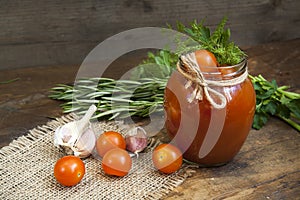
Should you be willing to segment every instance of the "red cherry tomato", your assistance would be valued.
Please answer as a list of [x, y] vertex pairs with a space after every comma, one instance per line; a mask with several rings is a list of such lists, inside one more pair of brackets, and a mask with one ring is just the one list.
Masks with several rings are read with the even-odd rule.
[[210, 67], [214, 67], [218, 66], [218, 64], [215, 56], [214, 55], [214, 54], [207, 50], [202, 49], [200, 50], [195, 51], [195, 54], [197, 62], [199, 66]]
[[112, 131], [108, 131], [100, 135], [96, 143], [96, 149], [99, 155], [102, 157], [110, 150], [116, 148], [126, 149], [126, 142], [124, 138], [120, 133]]
[[[221, 73], [223, 79], [227, 79], [225, 78], [229, 79], [233, 78], [237, 70], [235, 67], [227, 66], [220, 66], [222, 67], [218, 67], [218, 68]], [[239, 74], [240, 73], [236, 74], [239, 75]]]
[[[221, 79], [226, 79], [226, 75], [228, 75], [229, 75], [229, 79], [233, 76], [228, 74], [236, 73], [236, 69], [235, 69], [231, 67], [226, 67], [228, 66], [224, 64], [220, 66], [217, 62], [216, 58], [212, 52], [205, 50], [196, 50], [195, 53], [197, 61], [198, 64], [202, 72], [210, 73], [214, 73], [215, 75], [214, 74], [215, 79], [217, 77]], [[220, 73], [222, 74], [218, 75], [220, 71]]]
[[132, 161], [130, 156], [128, 152], [122, 149], [118, 148], [114, 148], [106, 153], [103, 158], [102, 161], [102, 168], [105, 173], [109, 175], [120, 176], [118, 177], [124, 176], [128, 174], [130, 170], [132, 165]]
[[54, 175], [57, 181], [61, 184], [65, 186], [71, 186], [75, 185], [80, 182], [83, 177], [85, 173], [85, 166], [82, 160], [79, 158], [75, 156], [65, 156], [63, 157], [57, 161], [54, 167]]
[[171, 144], [161, 144], [154, 149], [152, 156], [152, 160], [155, 167], [155, 168], [164, 173], [168, 174], [172, 173], [176, 171], [181, 168], [182, 162], [182, 154], [180, 150], [178, 148]]

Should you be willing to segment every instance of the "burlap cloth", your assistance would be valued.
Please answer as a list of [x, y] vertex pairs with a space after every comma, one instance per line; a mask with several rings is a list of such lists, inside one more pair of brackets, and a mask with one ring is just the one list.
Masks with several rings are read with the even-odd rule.
[[[142, 199], [160, 199], [179, 185], [190, 175], [184, 166], [176, 173], [169, 175], [165, 175], [158, 172], [153, 166], [151, 158], [151, 151], [142, 154], [137, 158], [133, 158], [133, 164], [130, 173], [126, 176], [121, 178], [108, 176], [104, 174], [101, 168], [101, 161], [92, 157], [87, 158], [83, 160], [86, 167], [86, 173], [81, 182], [75, 186], [71, 187], [65, 187], [56, 182], [53, 173], [54, 163], [65, 154], [53, 145], [53, 137], [55, 129], [59, 126], [73, 120], [77, 115], [71, 114], [49, 122], [47, 124], [29, 131], [27, 135], [20, 137], [9, 145], [0, 149], [0, 199], [76, 199], [123, 199], [127, 200]], [[93, 124], [95, 128], [103, 131], [110, 130], [122, 131], [117, 123], [109, 122], [97, 122]]]

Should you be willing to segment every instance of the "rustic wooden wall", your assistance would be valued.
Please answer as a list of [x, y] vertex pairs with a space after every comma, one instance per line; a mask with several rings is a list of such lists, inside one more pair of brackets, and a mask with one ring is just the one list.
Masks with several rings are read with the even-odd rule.
[[207, 18], [207, 24], [213, 27], [226, 14], [230, 19], [228, 26], [232, 29], [233, 40], [243, 46], [248, 46], [271, 41], [292, 39], [300, 37], [300, 18], [299, 14], [300, 6], [300, 0], [246, 0], [242, 1], [236, 0], [158, 0], [154, 1], [148, 0], [68, 0], [64, 1], [58, 0], [47, 0], [43, 1], [37, 0], [0, 0], [0, 69], [33, 66], [60, 65], [65, 64], [80, 64], [89, 51], [100, 42], [113, 35], [122, 31], [137, 27], [152, 26], [165, 26], [166, 22], [174, 24], [176, 20], [187, 22], [197, 19]]

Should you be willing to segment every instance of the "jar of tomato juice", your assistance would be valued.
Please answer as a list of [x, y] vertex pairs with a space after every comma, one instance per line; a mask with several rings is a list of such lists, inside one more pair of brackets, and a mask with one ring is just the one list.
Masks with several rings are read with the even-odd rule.
[[219, 67], [215, 66], [200, 66], [194, 52], [179, 57], [181, 58], [177, 65], [178, 70], [173, 72], [168, 82], [165, 90], [164, 103], [165, 114], [166, 120], [165, 125], [168, 134], [171, 138], [173, 143], [180, 148], [185, 159], [201, 166], [217, 166], [222, 165], [230, 161], [238, 152], [246, 139], [251, 127], [255, 110], [255, 93], [252, 83], [248, 78], [247, 67], [247, 59], [242, 60], [239, 64], [232, 66]]

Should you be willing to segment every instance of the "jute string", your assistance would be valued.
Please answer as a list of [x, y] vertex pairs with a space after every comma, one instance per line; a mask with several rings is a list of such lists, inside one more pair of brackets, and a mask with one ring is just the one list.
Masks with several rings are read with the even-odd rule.
[[[90, 157], [83, 160], [86, 167], [86, 173], [80, 183], [72, 187], [65, 187], [56, 182], [53, 173], [53, 169], [55, 162], [65, 154], [55, 147], [53, 143], [54, 130], [59, 126], [78, 118], [75, 114], [69, 114], [32, 130], [25, 136], [20, 137], [9, 145], [0, 149], [0, 200], [13, 199], [79, 199], [111, 199], [124, 200], [147, 199], [160, 199], [179, 185], [193, 172], [185, 165], [176, 173], [169, 175], [165, 175], [160, 173], [153, 167], [151, 157], [151, 150], [157, 144], [156, 140], [151, 142], [147, 151], [132, 159], [133, 163], [131, 171], [127, 176], [119, 178], [105, 175], [101, 168], [101, 160]], [[110, 130], [118, 131], [125, 134], [129, 127], [121, 123], [109, 122], [94, 122], [93, 125], [97, 133]]]
[[[220, 87], [231, 86], [239, 84], [245, 81], [248, 76], [247, 68], [242, 74], [237, 77], [227, 80], [206, 80], [198, 65], [195, 54], [194, 52], [180, 56], [180, 60], [177, 64], [177, 69], [182, 75], [188, 79], [188, 83], [184, 86], [187, 88], [191, 87], [193, 82], [195, 84], [195, 88], [191, 96], [188, 100], [190, 103], [194, 100], [202, 100], [205, 94], [206, 98], [214, 108], [219, 109], [223, 109], [226, 105], [226, 98], [223, 94], [216, 90], [210, 86], [216, 86]], [[213, 95], [219, 100], [218, 102], [211, 96]]]

